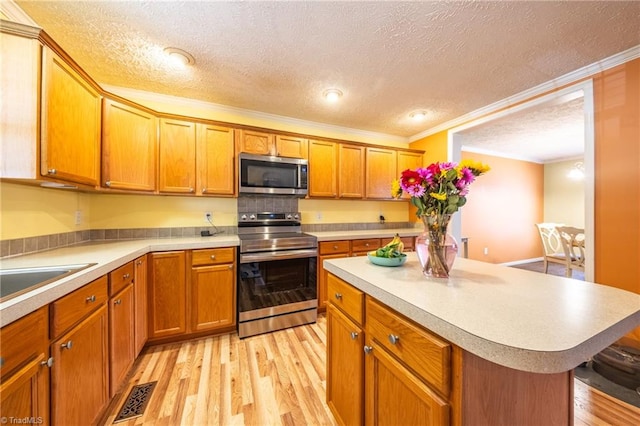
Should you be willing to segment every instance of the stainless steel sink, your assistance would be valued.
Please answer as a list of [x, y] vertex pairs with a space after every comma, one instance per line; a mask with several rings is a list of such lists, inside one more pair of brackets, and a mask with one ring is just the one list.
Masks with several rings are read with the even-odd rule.
[[59, 266], [39, 267], [0, 270], [0, 301], [4, 301], [44, 285], [80, 271], [91, 266], [95, 265], [95, 263], [87, 263], [83, 264], [63, 265]]

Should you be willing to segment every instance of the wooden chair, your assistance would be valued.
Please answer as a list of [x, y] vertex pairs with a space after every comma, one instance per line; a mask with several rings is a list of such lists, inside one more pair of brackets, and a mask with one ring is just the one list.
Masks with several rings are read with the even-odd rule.
[[543, 248], [543, 262], [544, 272], [548, 273], [548, 265], [550, 262], [559, 264], [566, 265], [565, 253], [563, 247], [559, 234], [556, 228], [564, 225], [557, 223], [540, 223], [536, 224], [541, 240]]
[[572, 271], [574, 270], [584, 271], [585, 269], [584, 229], [566, 226], [557, 226], [556, 229], [559, 235], [563, 250], [565, 259], [566, 275], [568, 277], [572, 277]]

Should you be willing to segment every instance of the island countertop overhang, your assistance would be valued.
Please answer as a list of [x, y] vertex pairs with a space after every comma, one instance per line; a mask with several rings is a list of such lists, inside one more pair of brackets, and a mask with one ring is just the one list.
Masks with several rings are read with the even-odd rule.
[[373, 265], [364, 257], [356, 257], [324, 260], [324, 268], [369, 295], [465, 350], [490, 361], [510, 368], [537, 373], [557, 373], [572, 369], [640, 324], [640, 295], [608, 286], [558, 277], [465, 259], [457, 259], [449, 279], [429, 279], [423, 276], [415, 253], [408, 253], [408, 260], [403, 267], [387, 268]]

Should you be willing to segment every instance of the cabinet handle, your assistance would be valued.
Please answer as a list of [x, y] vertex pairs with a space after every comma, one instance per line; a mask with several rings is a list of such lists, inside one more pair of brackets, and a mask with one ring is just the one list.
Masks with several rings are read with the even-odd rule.
[[365, 345], [363, 349], [364, 349], [365, 354], [367, 354], [367, 355], [371, 353], [373, 349], [373, 347]]
[[189, 190], [190, 193], [193, 193], [194, 192], [194, 188], [190, 187]]
[[41, 364], [42, 366], [46, 366], [50, 368], [52, 367], [54, 362], [54, 358], [53, 357], [49, 357], [46, 361], [42, 361]]
[[111, 185], [111, 181], [106, 181], [105, 184], [105, 186], [110, 187]]
[[69, 340], [68, 342], [61, 344], [61, 348], [64, 348], [69, 350], [71, 349], [73, 345], [72, 340]]
[[352, 332], [350, 333], [352, 340], [356, 340], [357, 339], [359, 334], [356, 332]]
[[122, 300], [120, 299], [118, 299], [114, 301], [114, 305], [120, 305], [122, 302]]
[[58, 171], [54, 168], [50, 169], [48, 169], [48, 174], [50, 174], [55, 175], [57, 172]]
[[233, 269], [233, 265], [231, 264], [229, 265], [228, 266], [229, 269]]
[[203, 194], [207, 193], [207, 189], [206, 188], [202, 188], [201, 194], [202, 193]]
[[211, 260], [215, 260], [216, 256], [215, 255], [211, 255], [210, 258]]
[[335, 244], [333, 247], [334, 250], [337, 250], [338, 248], [337, 244], [336, 246]]
[[87, 296], [86, 301], [87, 303], [91, 303], [96, 301], [96, 296], [94, 295], [92, 295], [88, 297]]
[[139, 266], [142, 265], [143, 262], [141, 261], [137, 261], [136, 264], [137, 265]]
[[127, 279], [130, 278], [130, 274], [128, 273], [127, 273], [123, 275], [123, 279]]
[[371, 245], [369, 243], [365, 243], [365, 247], [369, 247]]
[[399, 336], [392, 334], [391, 333], [388, 337], [389, 342], [394, 345], [396, 345], [398, 342], [400, 338]]
[[341, 293], [335, 293], [335, 298], [339, 300], [341, 300], [343, 296], [342, 295]]

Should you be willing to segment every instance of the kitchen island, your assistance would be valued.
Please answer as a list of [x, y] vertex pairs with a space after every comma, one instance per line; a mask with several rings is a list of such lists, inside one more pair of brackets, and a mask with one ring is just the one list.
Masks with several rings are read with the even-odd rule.
[[[439, 342], [444, 378], [435, 386], [427, 380], [446, 424], [573, 424], [573, 368], [618, 339], [640, 324], [640, 295], [606, 286], [458, 258], [449, 279], [429, 279], [423, 276], [416, 255], [411, 252], [404, 266], [393, 268], [377, 267], [363, 257], [326, 260], [323, 265], [328, 272], [363, 294], [366, 299], [361, 327], [366, 337], [365, 344], [369, 351], [396, 355], [388, 358], [401, 360], [410, 343], [402, 350], [402, 333], [389, 333], [389, 340], [375, 337], [381, 327], [375, 318], [370, 319], [368, 313], [388, 309], [403, 321], [416, 326]], [[380, 414], [371, 404], [394, 405], [376, 392], [367, 396], [366, 416]], [[367, 366], [365, 392], [378, 387], [379, 383], [370, 383], [369, 372], [375, 368]], [[376, 357], [365, 356], [365, 363], [375, 363]], [[419, 360], [407, 371], [419, 371]]]

